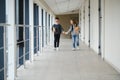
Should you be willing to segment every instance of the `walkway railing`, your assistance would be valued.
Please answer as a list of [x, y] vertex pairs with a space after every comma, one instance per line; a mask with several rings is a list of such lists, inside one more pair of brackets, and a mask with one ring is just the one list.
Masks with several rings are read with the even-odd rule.
[[7, 80], [7, 74], [8, 66], [7, 68], [8, 63], [7, 65], [8, 61], [8, 48], [7, 44], [8, 46], [7, 41], [7, 33], [6, 35], [7, 31], [7, 27], [11, 25], [3, 23], [2, 23], [0, 23], [0, 58], [1, 56], [0, 61], [0, 80]]
[[[37, 25], [33, 27], [33, 28], [34, 35], [33, 38], [30, 37], [31, 31], [30, 32], [30, 27], [32, 27], [31, 25], [22, 25], [16, 24], [18, 25], [14, 25], [16, 26], [15, 32], [16, 36], [15, 34], [16, 38], [16, 50], [15, 48], [16, 52], [17, 53], [19, 54], [15, 56], [17, 57], [16, 61], [16, 78], [17, 76], [17, 69], [20, 65], [24, 65], [24, 68], [26, 68], [26, 62], [28, 59], [29, 61], [32, 55], [30, 54], [33, 54], [33, 53], [30, 52], [30, 45], [31, 47], [30, 43], [32, 40], [31, 39], [34, 39], [34, 46], [33, 44], [34, 48], [34, 53], [35, 54], [39, 55], [39, 52], [38, 51], [42, 52], [41, 51], [39, 44], [40, 41], [39, 40], [40, 37], [39, 34], [41, 30], [41, 28], [40, 30], [41, 26]], [[24, 34], [22, 36], [22, 38], [20, 34]]]
[[[33, 27], [30, 25], [26, 25], [16, 24], [12, 26], [10, 24], [0, 23], [0, 38], [1, 36], [0, 41], [0, 58], [1, 56], [0, 65], [0, 80], [7, 80], [7, 77], [10, 76], [6, 74], [8, 74], [8, 52], [9, 54], [8, 49], [11, 46], [13, 46], [13, 44], [8, 44], [8, 32], [9, 28], [8, 28], [9, 26], [14, 29], [14, 35], [12, 35], [14, 39], [15, 42], [13, 43], [15, 43], [14, 48], [15, 46], [14, 53], [15, 51], [14, 57], [15, 55], [15, 75], [17, 78], [17, 70], [19, 66], [20, 68], [20, 65], [24, 65], [24, 68], [26, 68], [26, 62], [28, 59], [29, 61], [32, 55], [30, 54], [32, 54], [30, 48], [31, 48], [30, 41], [31, 43], [32, 39], [34, 39], [34, 54], [40, 55], [39, 54], [41, 51], [42, 47], [42, 43], [44, 42], [44, 45], [47, 44], [47, 40], [48, 40], [47, 38], [49, 34], [49, 32], [45, 32], [50, 30], [47, 30], [47, 27], [43, 26], [36, 25]], [[33, 30], [34, 34], [33, 38], [30, 36], [31, 34], [30, 28], [33, 28], [34, 32]], [[44, 34], [41, 33], [44, 32]], [[42, 40], [43, 37], [44, 39]], [[46, 41], [42, 41], [44, 40]], [[2, 57], [3, 55], [3, 59]]]
[[[16, 63], [18, 63], [17, 67], [16, 65], [17, 68], [21, 65], [23, 64], [25, 68], [26, 67], [26, 63], [25, 65], [26, 60], [26, 56], [31, 54], [29, 54], [30, 52], [29, 45], [30, 39], [30, 35], [29, 37], [30, 32], [31, 31], [29, 31], [31, 26], [29, 25], [17, 25], [19, 24], [15, 25], [16, 27], [16, 32], [15, 30], [16, 36], [15, 34], [16, 42], [16, 46], [17, 44], [16, 49], [17, 50], [18, 50], [18, 55], [15, 55], [20, 57], [18, 59], [20, 60], [16, 60]], [[17, 51], [15, 52], [17, 53]], [[27, 45], [27, 43], [28, 43], [28, 44]], [[27, 51], [27, 49], [28, 49], [28, 50]], [[22, 53], [22, 51], [23, 51], [23, 52]], [[22, 60], [23, 60], [23, 61], [22, 62]]]

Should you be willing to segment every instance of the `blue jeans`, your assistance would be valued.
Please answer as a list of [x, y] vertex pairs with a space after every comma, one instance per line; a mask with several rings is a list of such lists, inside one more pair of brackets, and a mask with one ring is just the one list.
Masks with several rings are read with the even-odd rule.
[[79, 46], [79, 35], [72, 35], [73, 47], [73, 48], [77, 48], [75, 47]]
[[79, 46], [79, 33], [77, 36], [77, 46]]

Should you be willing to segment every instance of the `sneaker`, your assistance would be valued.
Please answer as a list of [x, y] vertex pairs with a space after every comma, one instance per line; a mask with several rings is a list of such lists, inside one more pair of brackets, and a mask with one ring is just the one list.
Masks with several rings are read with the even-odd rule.
[[57, 46], [56, 50], [58, 51], [59, 49]]
[[79, 50], [81, 48], [78, 47], [75, 49]]
[[72, 48], [72, 51], [75, 51], [75, 48]]
[[56, 50], [56, 48], [53, 49]]

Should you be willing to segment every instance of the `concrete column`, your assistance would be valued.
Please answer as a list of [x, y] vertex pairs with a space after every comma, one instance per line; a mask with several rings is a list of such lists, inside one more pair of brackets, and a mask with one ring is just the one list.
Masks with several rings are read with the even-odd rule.
[[33, 33], [34, 29], [34, 26], [33, 23], [34, 25], [33, 18], [34, 20], [33, 15], [33, 10], [34, 12], [33, 7], [33, 0], [30, 0], [29, 3], [29, 9], [30, 13], [29, 11], [30, 15], [29, 13], [30, 17], [29, 19], [31, 19], [29, 21], [31, 22], [29, 22], [31, 26], [30, 29], [30, 61], [33, 62], [34, 56], [34, 31]]
[[11, 25], [7, 27], [7, 34], [8, 38], [7, 36], [8, 44], [7, 42], [8, 48], [8, 63], [7, 68], [8, 66], [8, 76], [7, 80], [14, 80], [15, 76], [15, 68], [16, 62], [15, 64], [16, 60], [15, 62], [16, 58], [15, 60], [16, 56], [16, 52], [15, 51], [16, 47], [16, 43], [14, 42], [16, 42], [15, 37], [17, 36], [14, 35], [15, 31], [15, 27], [14, 29], [15, 25], [15, 2], [14, 1], [16, 0], [6, 0], [6, 23]]

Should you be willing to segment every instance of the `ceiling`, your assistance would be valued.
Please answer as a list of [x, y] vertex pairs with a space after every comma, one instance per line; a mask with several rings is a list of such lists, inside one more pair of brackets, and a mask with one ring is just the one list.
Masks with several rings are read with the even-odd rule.
[[78, 11], [81, 5], [84, 0], [44, 0], [47, 4], [52, 10], [56, 15], [67, 14], [71, 14], [78, 13]]

